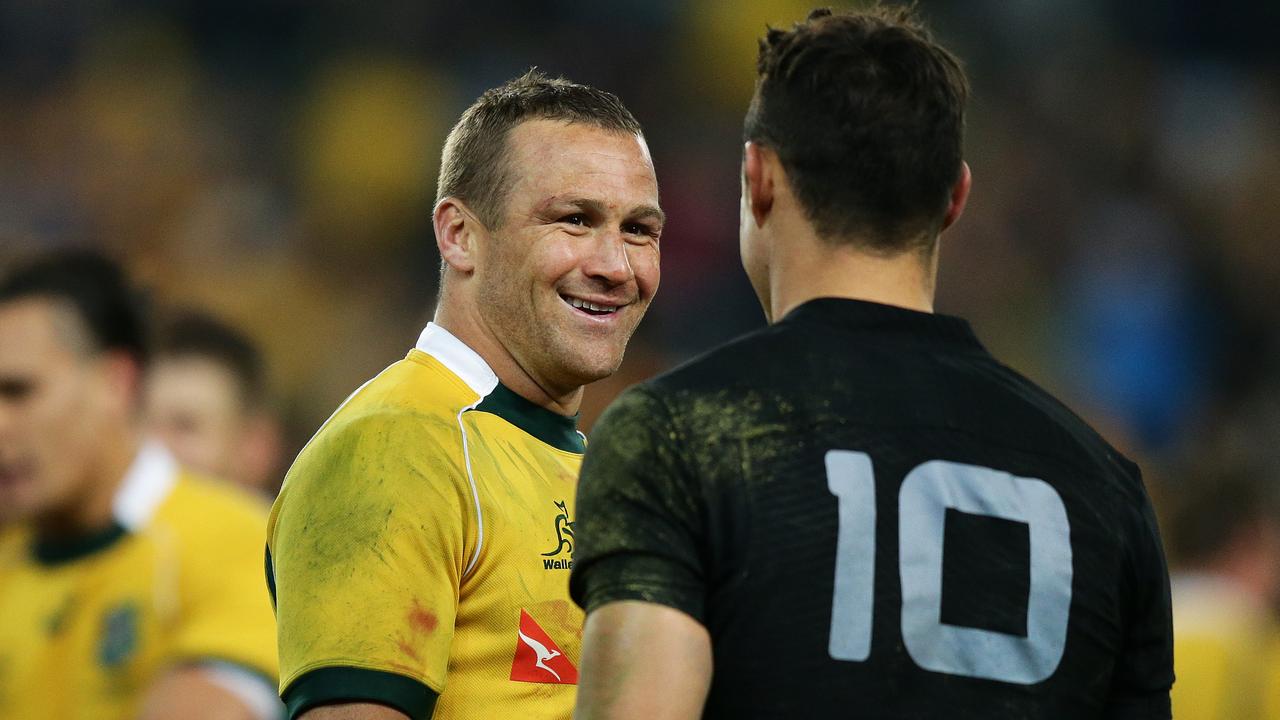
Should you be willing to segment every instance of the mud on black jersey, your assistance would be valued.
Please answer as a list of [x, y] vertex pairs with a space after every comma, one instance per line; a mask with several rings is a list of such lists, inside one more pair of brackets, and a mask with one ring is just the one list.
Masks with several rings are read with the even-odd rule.
[[768, 329], [756, 332], [624, 394], [597, 424], [580, 479], [572, 596], [589, 611], [614, 600], [639, 599], [681, 609], [706, 626], [712, 636], [715, 667], [705, 715], [710, 718], [1168, 718], [1172, 667], [1172, 635], [1167, 571], [1152, 509], [1138, 470], [1060, 403], [988, 355], [962, 320], [857, 301], [825, 299], [808, 302]]

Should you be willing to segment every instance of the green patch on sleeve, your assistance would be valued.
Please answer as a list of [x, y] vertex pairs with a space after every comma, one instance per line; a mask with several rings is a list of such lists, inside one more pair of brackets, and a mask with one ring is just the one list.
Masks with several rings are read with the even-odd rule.
[[382, 671], [351, 667], [324, 667], [305, 673], [294, 681], [283, 694], [290, 719], [298, 718], [309, 709], [319, 706], [338, 703], [370, 702], [389, 706], [407, 715], [413, 720], [431, 720], [438, 694], [423, 683], [403, 675]]

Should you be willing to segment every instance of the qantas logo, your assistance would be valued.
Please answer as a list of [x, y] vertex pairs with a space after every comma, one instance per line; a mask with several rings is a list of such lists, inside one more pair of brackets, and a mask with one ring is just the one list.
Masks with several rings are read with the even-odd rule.
[[531, 638], [517, 630], [518, 637], [523, 643], [534, 651], [536, 659], [535, 667], [540, 668], [552, 674], [558, 682], [563, 678], [553, 669], [545, 664], [546, 661], [551, 660], [562, 655], [560, 651], [551, 651], [538, 641]]
[[540, 683], [577, 685], [578, 676], [577, 669], [556, 644], [526, 611], [522, 609], [510, 678], [514, 681]]

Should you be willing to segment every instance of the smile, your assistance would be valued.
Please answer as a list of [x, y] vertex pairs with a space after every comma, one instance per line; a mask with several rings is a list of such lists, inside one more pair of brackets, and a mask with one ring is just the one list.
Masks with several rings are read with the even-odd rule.
[[594, 316], [605, 316], [614, 314], [620, 309], [619, 305], [601, 303], [588, 301], [580, 298], [565, 295], [561, 295], [562, 300], [572, 307], [585, 313]]

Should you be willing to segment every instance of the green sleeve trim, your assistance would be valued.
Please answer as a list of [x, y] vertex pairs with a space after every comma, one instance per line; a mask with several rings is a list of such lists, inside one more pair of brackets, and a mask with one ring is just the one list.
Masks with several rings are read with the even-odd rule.
[[288, 717], [293, 720], [311, 708], [322, 705], [353, 702], [371, 702], [389, 706], [407, 715], [413, 720], [431, 720], [438, 694], [423, 683], [403, 675], [377, 670], [342, 666], [319, 668], [305, 673], [292, 682], [282, 695], [288, 710]]
[[271, 601], [273, 610], [275, 610], [277, 605], [276, 594], [277, 594], [272, 559], [269, 545], [265, 550], [265, 578]]

